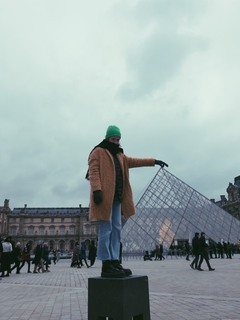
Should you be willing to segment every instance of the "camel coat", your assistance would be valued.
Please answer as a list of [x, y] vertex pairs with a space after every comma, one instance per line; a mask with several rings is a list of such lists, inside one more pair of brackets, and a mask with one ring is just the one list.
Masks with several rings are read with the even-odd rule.
[[[97, 146], [90, 155], [88, 163], [89, 165], [90, 194], [90, 210], [89, 217], [91, 221], [95, 221], [102, 220], [109, 221], [111, 213], [115, 190], [115, 167], [113, 158], [110, 152], [106, 149]], [[117, 156], [122, 169], [123, 179], [123, 190], [121, 208], [122, 206], [122, 214], [126, 219], [135, 213], [135, 207], [134, 205], [132, 191], [129, 180], [129, 168], [149, 166], [155, 166], [155, 159], [151, 158], [134, 158], [128, 157], [122, 153], [118, 153]], [[93, 191], [101, 190], [103, 195], [103, 202], [97, 205], [93, 202]]]

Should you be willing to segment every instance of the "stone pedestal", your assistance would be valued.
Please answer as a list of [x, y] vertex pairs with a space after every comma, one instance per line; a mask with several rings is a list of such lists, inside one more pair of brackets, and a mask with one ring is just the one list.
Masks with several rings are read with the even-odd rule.
[[149, 294], [148, 283], [148, 276], [131, 276], [124, 278], [107, 278], [97, 277], [88, 279], [88, 320], [102, 320], [106, 319], [113, 320], [150, 320]]

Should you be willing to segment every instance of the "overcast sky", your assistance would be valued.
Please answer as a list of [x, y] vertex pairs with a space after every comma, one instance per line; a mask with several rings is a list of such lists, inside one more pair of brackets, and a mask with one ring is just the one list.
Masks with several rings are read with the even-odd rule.
[[[168, 162], [170, 172], [205, 196], [219, 200], [222, 193], [226, 195], [226, 188], [240, 173], [240, 151], [239, 146], [240, 120], [240, 37], [239, 0], [117, 0], [28, 0], [0, 1], [0, 124], [1, 146], [0, 166], [1, 170], [0, 186], [2, 206], [5, 198], [10, 199], [10, 208], [21, 207], [26, 204], [30, 207], [75, 207], [80, 204], [84, 207], [89, 205], [89, 184], [85, 177], [88, 156], [91, 149], [103, 139], [108, 125], [118, 125], [122, 132], [121, 144], [126, 155], [134, 157], [152, 157]], [[130, 175], [136, 203], [160, 167], [153, 167], [132, 169]]]

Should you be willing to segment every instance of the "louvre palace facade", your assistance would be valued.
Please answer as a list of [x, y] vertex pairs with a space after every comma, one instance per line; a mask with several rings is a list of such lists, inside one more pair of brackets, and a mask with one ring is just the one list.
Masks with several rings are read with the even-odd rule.
[[9, 206], [9, 202], [6, 198], [3, 205], [0, 209], [0, 234], [2, 238], [6, 236], [11, 236], [14, 242], [19, 242], [23, 245], [30, 241], [34, 245], [40, 240], [48, 243], [50, 249], [54, 249], [64, 251], [72, 251], [75, 243], [76, 242], [96, 240], [97, 236], [97, 225], [89, 221], [89, 208], [78, 207], [60, 208], [28, 208], [26, 204], [21, 208], [14, 208], [12, 211]]
[[220, 196], [220, 200], [219, 201], [215, 201], [215, 199], [212, 199], [213, 202], [220, 207], [225, 210], [239, 220], [240, 220], [240, 176], [238, 176], [234, 178], [234, 182], [229, 182], [227, 189], [226, 187], [227, 199], [224, 194]]

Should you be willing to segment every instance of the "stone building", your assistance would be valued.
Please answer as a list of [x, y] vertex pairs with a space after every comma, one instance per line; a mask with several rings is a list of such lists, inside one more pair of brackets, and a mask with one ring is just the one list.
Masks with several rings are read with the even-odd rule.
[[227, 197], [224, 195], [220, 195], [220, 201], [215, 202], [213, 198], [213, 202], [226, 211], [239, 220], [240, 220], [240, 176], [238, 176], [234, 178], [234, 183], [229, 182], [227, 189], [226, 187]]
[[5, 199], [4, 204], [4, 206], [0, 206], [0, 236], [3, 236], [8, 235], [8, 220], [7, 218], [11, 211], [9, 207], [9, 200], [7, 199]]
[[90, 222], [88, 218], [89, 214], [89, 207], [84, 208], [79, 205], [79, 207], [53, 208], [45, 208], [41, 207], [37, 208], [28, 208], [26, 204], [21, 208], [14, 208], [12, 211], [9, 207], [9, 201], [5, 200], [3, 207], [0, 207], [0, 226], [1, 236], [4, 237], [7, 235], [12, 237], [15, 242], [21, 242], [23, 246], [26, 242], [30, 241], [33, 245], [40, 240], [42, 240], [48, 243], [50, 249], [55, 249], [63, 251], [72, 251], [75, 242], [97, 240], [97, 224]]

